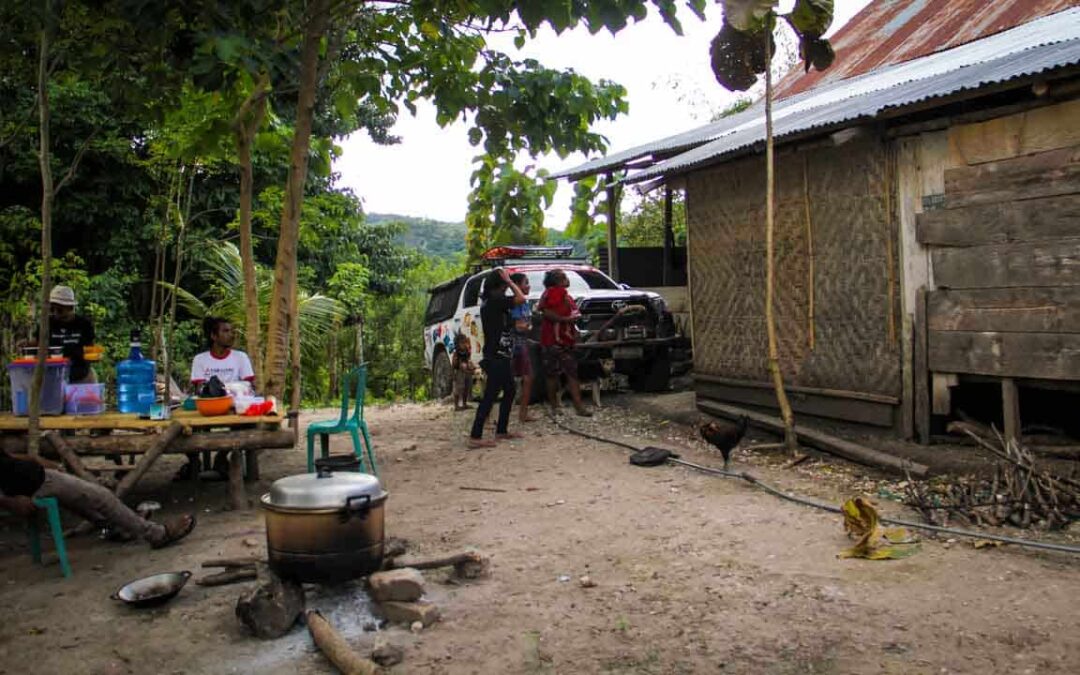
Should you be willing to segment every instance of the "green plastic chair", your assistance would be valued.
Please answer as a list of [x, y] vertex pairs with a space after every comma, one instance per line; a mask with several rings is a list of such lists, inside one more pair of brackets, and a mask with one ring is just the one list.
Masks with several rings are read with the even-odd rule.
[[[53, 539], [57, 556], [62, 573], [65, 578], [71, 578], [72, 574], [67, 555], [61, 522], [58, 503], [55, 497], [46, 497], [33, 499], [35, 506], [45, 511], [46, 517]], [[42, 554], [40, 540], [40, 532], [36, 517], [29, 521], [29, 540], [33, 561], [40, 564], [42, 560]]]
[[[378, 472], [368, 428], [363, 416], [367, 371], [366, 365], [361, 365], [348, 373], [343, 382], [341, 412], [339, 419], [314, 422], [307, 427], [307, 469], [309, 473], [314, 472], [314, 441], [316, 436], [320, 438], [321, 457], [325, 458], [329, 456], [329, 436], [333, 434], [350, 433], [355, 454], [360, 463], [361, 470], [377, 477]], [[365, 465], [364, 454], [360, 439], [361, 433], [367, 452], [368, 466]], [[352, 396], [352, 411], [350, 417], [350, 392]]]

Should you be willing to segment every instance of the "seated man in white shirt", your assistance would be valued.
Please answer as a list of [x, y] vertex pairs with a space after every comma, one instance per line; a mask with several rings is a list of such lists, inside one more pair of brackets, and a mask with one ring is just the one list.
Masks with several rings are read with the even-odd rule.
[[[225, 385], [237, 382], [253, 383], [255, 378], [250, 359], [245, 352], [231, 349], [235, 339], [232, 325], [227, 319], [216, 317], [207, 317], [203, 322], [203, 330], [208, 346], [207, 350], [196, 355], [192, 362], [191, 380], [192, 390], [196, 395], [203, 384], [215, 376]], [[188, 462], [177, 474], [176, 479], [193, 478], [197, 476], [201, 468], [198, 453], [188, 453]], [[215, 457], [212, 468], [227, 479], [229, 463], [227, 452], [221, 451]]]

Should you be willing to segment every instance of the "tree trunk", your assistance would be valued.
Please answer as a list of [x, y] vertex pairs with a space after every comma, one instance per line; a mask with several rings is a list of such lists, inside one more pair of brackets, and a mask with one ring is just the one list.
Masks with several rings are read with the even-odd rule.
[[768, 341], [768, 364], [784, 426], [785, 445], [794, 454], [797, 450], [797, 440], [794, 429], [794, 416], [784, 386], [782, 375], [780, 371], [774, 307], [775, 268], [774, 259], [774, 221], [775, 199], [774, 145], [772, 120], [771, 31], [767, 29], [764, 33], [766, 42], [765, 97], [766, 141], [766, 172], [767, 176], [766, 199], [766, 286], [765, 313]]
[[298, 283], [294, 277], [293, 290], [291, 306], [293, 319], [290, 330], [291, 374], [290, 410], [299, 410], [301, 402], [301, 361], [300, 338], [299, 303]]
[[281, 217], [267, 332], [264, 389], [266, 393], [283, 400], [289, 347], [289, 329], [291, 321], [295, 320], [290, 300], [296, 278], [298, 232], [308, 160], [313, 113], [317, 84], [319, 49], [327, 27], [329, 0], [312, 0], [302, 46], [300, 68], [298, 106], [285, 198]]
[[255, 88], [242, 105], [234, 123], [238, 155], [240, 190], [239, 217], [240, 254], [242, 265], [245, 314], [245, 343], [255, 376], [255, 390], [262, 391], [263, 382], [259, 304], [252, 238], [252, 210], [254, 187], [252, 156], [252, 148], [255, 138], [264, 118], [269, 84], [268, 75], [263, 72]]
[[40, 41], [38, 78], [39, 140], [39, 162], [42, 184], [41, 221], [41, 242], [42, 270], [39, 308], [38, 343], [37, 358], [32, 379], [28, 413], [28, 451], [31, 456], [39, 455], [41, 437], [40, 418], [40, 404], [50, 337], [49, 312], [49, 298], [52, 284], [51, 273], [52, 258], [51, 241], [51, 226], [54, 189], [51, 167], [50, 138], [50, 116], [48, 88], [48, 57], [50, 42], [51, 7], [46, 4]]

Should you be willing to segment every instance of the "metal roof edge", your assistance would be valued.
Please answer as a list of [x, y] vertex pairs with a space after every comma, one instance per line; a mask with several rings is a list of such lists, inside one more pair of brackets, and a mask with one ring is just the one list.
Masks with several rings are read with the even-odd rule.
[[[794, 117], [805, 121], [801, 124], [789, 117], [777, 123], [774, 113], [774, 123], [780, 130], [773, 134], [776, 141], [789, 142], [810, 132], [817, 135], [885, 116], [892, 117], [898, 112], [919, 104], [967, 92], [974, 94], [990, 85], [1001, 84], [1063, 70], [1080, 64], [1080, 39], [1075, 38], [1052, 43], [1032, 46], [988, 62], [968, 64], [930, 77], [898, 83], [886, 89], [866, 92], [850, 98], [831, 102], [801, 111]], [[757, 124], [751, 124], [675, 156], [626, 178], [623, 182], [633, 184], [664, 176], [680, 175], [709, 164], [720, 163], [764, 141], [764, 121], [760, 117]], [[1064, 52], [1058, 61], [1032, 69], [1018, 64], [1009, 73], [1005, 73], [1013, 63], [1037, 52], [1052, 56], [1055, 51]], [[950, 80], [970, 74], [967, 82], [945, 86]], [[941, 90], [931, 91], [931, 85], [936, 82], [942, 82]], [[786, 108], [792, 98], [778, 103], [781, 109]], [[840, 112], [846, 107], [852, 107], [849, 113]], [[909, 91], [910, 95], [905, 98], [901, 94]]]

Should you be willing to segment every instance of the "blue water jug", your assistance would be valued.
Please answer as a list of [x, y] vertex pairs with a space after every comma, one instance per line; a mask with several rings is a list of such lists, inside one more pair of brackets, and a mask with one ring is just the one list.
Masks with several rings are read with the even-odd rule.
[[118, 409], [121, 413], [136, 413], [147, 416], [156, 398], [155, 383], [155, 362], [144, 357], [141, 351], [140, 331], [134, 330], [131, 335], [130, 349], [128, 357], [117, 365], [116, 374]]

